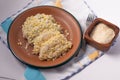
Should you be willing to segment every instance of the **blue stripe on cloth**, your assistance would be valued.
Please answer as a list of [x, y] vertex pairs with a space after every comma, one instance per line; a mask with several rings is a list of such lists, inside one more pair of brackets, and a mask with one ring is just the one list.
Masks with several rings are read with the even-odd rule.
[[[28, 66], [25, 71], [24, 75], [26, 79], [27, 80], [45, 80], [45, 77], [41, 74], [40, 70], [37, 69], [33, 67], [30, 67]], [[13, 19], [9, 17], [10, 18], [7, 18], [2, 24], [1, 22], [1, 26], [6, 33], [8, 33], [8, 29], [9, 29], [11, 22], [12, 24]]]
[[1, 22], [1, 26], [6, 33], [7, 33], [10, 26], [12, 22], [12, 18], [8, 17], [10, 18], [7, 18], [2, 24]]
[[36, 68], [36, 69], [32, 67], [27, 67], [27, 69], [25, 71], [24, 75], [27, 80], [46, 80], [44, 76], [43, 76], [39, 70], [39, 69]]

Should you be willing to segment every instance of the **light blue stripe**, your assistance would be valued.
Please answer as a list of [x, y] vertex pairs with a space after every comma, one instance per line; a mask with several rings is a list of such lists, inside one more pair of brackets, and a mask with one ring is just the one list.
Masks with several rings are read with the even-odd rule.
[[39, 70], [40, 69], [30, 67], [26, 67], [28, 68], [26, 69], [24, 75], [27, 80], [47, 80], [45, 78]]
[[8, 33], [8, 30], [12, 22], [12, 18], [8, 17], [10, 18], [7, 18], [2, 24], [1, 22], [1, 26], [6, 33]]

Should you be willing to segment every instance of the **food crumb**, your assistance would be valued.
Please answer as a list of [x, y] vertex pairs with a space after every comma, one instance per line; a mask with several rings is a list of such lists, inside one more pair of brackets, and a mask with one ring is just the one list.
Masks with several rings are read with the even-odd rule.
[[68, 37], [69, 35], [69, 34], [68, 30], [65, 30], [65, 37]]
[[22, 42], [18, 41], [20, 42], [16, 43], [20, 46], [22, 45]]
[[29, 44], [27, 43], [26, 42], [25, 49], [28, 49]]

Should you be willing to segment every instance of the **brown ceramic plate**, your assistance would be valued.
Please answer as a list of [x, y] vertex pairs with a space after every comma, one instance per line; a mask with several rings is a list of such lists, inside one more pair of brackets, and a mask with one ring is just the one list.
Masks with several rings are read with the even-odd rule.
[[[38, 6], [40, 7], [35, 7], [27, 10], [23, 12], [15, 18], [15, 19], [11, 25], [10, 29], [9, 27], [8, 37], [8, 41], [9, 47], [14, 56], [19, 60], [24, 63], [32, 66], [43, 68], [49, 68], [58, 66], [63, 64], [69, 61], [79, 50], [81, 46], [81, 39], [82, 35], [80, 26], [76, 19], [69, 13], [66, 11], [60, 8], [55, 7], [51, 6]], [[22, 30], [22, 25], [26, 19], [28, 17], [32, 15], [38, 14], [36, 13], [41, 13], [48, 14], [52, 15], [55, 19], [61, 26], [62, 27], [64, 28], [62, 29], [67, 29], [70, 34], [70, 36], [68, 36], [68, 39], [72, 38], [73, 47], [63, 56], [58, 58], [53, 61], [42, 61], [38, 59], [38, 56], [30, 54], [32, 53], [32, 49], [33, 49], [30, 45], [26, 51], [25, 46], [27, 42], [23, 37], [22, 31], [21, 28]], [[22, 46], [18, 45], [19, 40], [20, 41], [22, 42]]]

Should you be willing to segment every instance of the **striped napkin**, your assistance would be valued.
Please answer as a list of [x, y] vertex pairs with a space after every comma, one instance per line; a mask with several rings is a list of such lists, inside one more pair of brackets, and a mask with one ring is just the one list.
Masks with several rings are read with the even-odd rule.
[[[50, 69], [37, 69], [33, 67], [26, 66], [26, 69], [24, 75], [26, 79], [27, 80], [67, 80], [71, 78], [73, 76], [78, 73], [91, 63], [93, 62], [102, 55], [103, 55], [103, 53], [88, 45], [87, 46], [85, 51], [80, 50], [79, 54], [69, 62], [66, 64], [59, 67], [54, 68]], [[73, 14], [73, 16], [77, 19], [81, 26], [83, 31], [84, 32], [87, 27], [86, 24], [86, 20], [89, 13], [94, 14], [94, 13], [89, 7], [86, 2], [87, 1], [81, 0], [76, 0], [78, 1], [72, 0], [56, 0], [58, 1], [52, 0], [32, 0], [32, 2], [28, 4], [23, 8], [16, 13], [7, 18], [4, 22], [1, 23], [0, 34], [0, 41], [2, 41], [7, 47], [7, 43], [6, 41], [8, 40], [6, 40], [8, 29], [10, 25], [16, 16], [18, 15], [25, 10], [30, 8], [32, 7], [46, 5], [50, 5], [60, 7], [66, 10], [72, 14]], [[80, 55], [83, 54], [82, 56]]]

